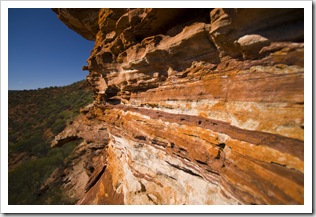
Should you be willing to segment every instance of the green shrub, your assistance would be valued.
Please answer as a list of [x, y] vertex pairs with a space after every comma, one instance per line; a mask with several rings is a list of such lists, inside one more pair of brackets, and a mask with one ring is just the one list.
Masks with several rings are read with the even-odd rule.
[[52, 124], [51, 129], [54, 134], [58, 134], [59, 133], [64, 129], [66, 125], [66, 121], [63, 119], [57, 119], [53, 125]]

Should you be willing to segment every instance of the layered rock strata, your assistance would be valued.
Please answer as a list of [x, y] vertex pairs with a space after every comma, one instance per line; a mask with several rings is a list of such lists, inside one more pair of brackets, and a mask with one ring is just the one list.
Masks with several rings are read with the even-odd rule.
[[82, 111], [83, 115], [56, 138], [53, 145], [59, 145], [71, 138], [82, 138], [87, 141], [82, 128], [86, 124], [78, 124], [84, 117], [97, 124], [89, 128], [90, 142], [86, 147], [102, 143], [102, 151], [95, 155], [90, 173], [82, 167], [89, 178], [80, 194], [78, 204], [304, 204], [304, 28], [304, 9], [215, 9], [53, 9], [64, 23], [87, 39], [95, 40], [95, 45], [84, 69], [90, 71], [87, 80], [95, 89], [95, 103]]

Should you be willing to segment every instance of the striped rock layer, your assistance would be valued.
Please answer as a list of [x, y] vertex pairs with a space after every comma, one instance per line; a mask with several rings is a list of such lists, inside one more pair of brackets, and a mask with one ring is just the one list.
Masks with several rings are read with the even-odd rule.
[[[84, 149], [91, 150], [91, 166], [80, 167], [85, 174], [85, 187], [76, 188], [77, 204], [304, 204], [304, 15], [304, 9], [173, 9], [161, 8], [121, 9], [53, 9], [65, 24], [84, 37], [96, 42], [84, 69], [89, 71], [87, 80], [95, 89], [95, 102], [83, 110], [79, 118], [56, 137], [52, 146], [58, 146], [68, 139], [83, 138]], [[95, 146], [99, 147], [97, 154], [93, 152]]]

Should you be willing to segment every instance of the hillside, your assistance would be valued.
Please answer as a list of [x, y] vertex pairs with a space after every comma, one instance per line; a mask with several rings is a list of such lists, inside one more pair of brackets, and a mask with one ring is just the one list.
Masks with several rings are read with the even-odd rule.
[[[92, 92], [84, 80], [64, 87], [52, 87], [34, 90], [10, 91], [8, 96], [9, 102], [9, 124], [8, 128], [9, 134], [9, 204], [40, 204], [45, 203], [47, 195], [39, 196], [39, 190], [41, 186], [50, 174], [58, 167], [67, 165], [67, 160], [65, 160], [78, 143], [78, 141], [70, 142], [61, 148], [52, 150], [50, 144], [54, 137], [60, 132], [69, 124], [71, 124], [74, 119], [80, 112], [80, 108], [92, 102]], [[64, 203], [60, 201], [61, 195], [57, 195], [59, 191], [54, 191], [50, 197], [57, 197], [53, 203]]]

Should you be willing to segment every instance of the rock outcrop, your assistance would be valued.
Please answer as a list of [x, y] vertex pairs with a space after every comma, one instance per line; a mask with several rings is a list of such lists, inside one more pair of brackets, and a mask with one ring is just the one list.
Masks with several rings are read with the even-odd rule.
[[137, 9], [54, 9], [60, 19], [68, 26], [89, 40], [95, 40], [95, 45], [84, 69], [89, 71], [87, 80], [95, 89], [95, 103], [82, 110], [82, 115], [54, 140], [53, 147], [73, 138], [83, 138], [85, 150], [93, 151], [91, 163], [82, 169], [87, 175], [85, 186], [77, 191], [78, 204], [304, 204], [304, 198], [304, 9]]

